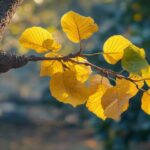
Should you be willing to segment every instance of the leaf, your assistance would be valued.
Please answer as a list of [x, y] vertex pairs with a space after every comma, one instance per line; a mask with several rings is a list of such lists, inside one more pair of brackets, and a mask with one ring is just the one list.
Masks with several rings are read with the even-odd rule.
[[142, 71], [142, 78], [144, 79], [148, 79], [144, 81], [147, 83], [146, 84], [150, 87], [150, 67], [149, 65], [148, 69], [145, 70], [144, 68]]
[[111, 87], [111, 85], [108, 79], [107, 78], [102, 76], [98, 74], [95, 74], [93, 75], [89, 78], [89, 80], [90, 94], [94, 94], [95, 92], [98, 88], [100, 84], [106, 85], [104, 86], [106, 87]]
[[81, 82], [77, 80], [75, 73], [76, 72], [70, 71], [66, 71], [62, 73], [58, 73], [52, 76], [50, 83], [50, 90], [53, 97], [54, 97], [61, 102], [65, 103], [70, 104], [75, 107], [79, 105], [84, 104], [86, 102], [89, 95], [89, 90], [84, 83]]
[[136, 85], [130, 81], [125, 79], [116, 79], [116, 82], [117, 86], [121, 86], [120, 87], [124, 85], [126, 85], [126, 88], [125, 87], [123, 88], [127, 90], [126, 91], [126, 93], [130, 94], [132, 98], [134, 96], [138, 93], [139, 89], [138, 89], [139, 88], [142, 88], [144, 86], [144, 82], [142, 81], [138, 81], [138, 80], [142, 80], [142, 77], [141, 77], [137, 75], [130, 74], [129, 78], [133, 80], [137, 81], [139, 82], [135, 82], [137, 85], [139, 87], [138, 88], [136, 87]]
[[82, 40], [87, 39], [93, 35], [93, 33], [98, 31], [98, 27], [97, 24], [95, 24], [93, 19], [90, 17], [86, 17], [82, 16], [79, 14], [75, 12], [71, 11], [68, 12], [62, 16], [61, 21], [61, 25], [63, 30], [66, 34], [69, 40], [70, 40], [75, 43], [79, 43]]
[[[72, 61], [67, 61], [63, 62], [65, 61], [51, 60], [46, 60], [41, 63], [41, 70], [40, 75], [43, 76], [50, 76], [54, 75], [54, 74], [59, 72], [63, 72], [67, 70], [71, 70], [71, 71], [75, 72], [76, 77], [78, 81], [83, 82], [87, 81], [87, 80], [92, 72], [91, 67], [89, 66], [84, 65], [71, 62]], [[60, 57], [62, 56], [56, 53], [49, 53], [44, 56], [46, 57]], [[72, 59], [79, 62], [87, 62], [87, 60], [81, 57], [76, 57]]]
[[142, 52], [141, 54], [141, 49], [134, 46], [135, 45], [131, 45], [125, 49], [123, 58], [122, 59], [122, 67], [130, 73], [137, 74], [141, 74], [141, 71], [146, 68], [148, 68], [148, 63], [145, 58], [144, 59]]
[[[61, 62], [57, 60], [44, 60], [46, 61], [42, 61], [41, 66], [40, 76], [51, 76], [57, 73], [65, 71], [64, 70]], [[48, 53], [44, 55], [46, 56], [44, 57], [60, 57], [62, 56], [56, 53]]]
[[104, 53], [103, 55], [106, 61], [111, 64], [115, 64], [123, 57], [124, 51], [128, 46], [132, 44], [129, 40], [120, 35], [115, 35], [113, 36], [112, 36], [106, 40], [106, 42], [104, 44], [103, 49]]
[[90, 90], [92, 93], [89, 97], [87, 101], [86, 106], [88, 109], [90, 111], [96, 115], [98, 117], [104, 120], [106, 119], [106, 116], [104, 115], [104, 111], [101, 104], [101, 99], [104, 93], [107, 89], [111, 87], [110, 83], [108, 79], [104, 77], [102, 77], [99, 75], [93, 75], [90, 80]]
[[20, 43], [23, 47], [28, 49], [32, 49], [39, 53], [47, 52], [49, 50], [56, 51], [60, 49], [61, 47], [61, 45], [56, 42], [53, 37], [51, 33], [50, 33], [46, 30], [44, 28], [38, 27], [33, 27], [26, 29], [22, 34], [19, 40]]
[[142, 102], [141, 107], [144, 112], [150, 115], [150, 90], [146, 91], [148, 92], [144, 92], [141, 100]]
[[104, 115], [109, 118], [111, 118], [117, 120], [119, 119], [121, 114], [125, 111], [127, 110], [129, 103], [128, 105], [129, 101], [129, 99], [133, 96], [130, 93], [128, 88], [130, 84], [130, 82], [124, 82], [124, 84], [120, 83], [123, 81], [117, 81], [117, 85], [113, 87], [107, 89], [103, 96], [102, 95], [102, 99], [101, 103], [104, 111]]
[[[92, 72], [91, 67], [89, 66], [87, 66], [83, 64], [84, 65], [80, 64], [74, 63], [70, 61], [69, 61], [65, 63], [68, 68], [69, 66], [70, 70], [71, 70], [75, 72], [76, 72], [76, 76], [78, 81], [83, 82], [87, 81], [87, 80]], [[71, 60], [74, 60], [78, 62], [86, 62], [88, 61], [84, 58], [80, 57], [76, 57]]]

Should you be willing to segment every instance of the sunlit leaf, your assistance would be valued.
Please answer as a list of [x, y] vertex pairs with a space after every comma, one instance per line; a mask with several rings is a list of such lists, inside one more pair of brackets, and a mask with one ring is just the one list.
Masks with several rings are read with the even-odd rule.
[[92, 36], [94, 32], [98, 31], [98, 27], [94, 22], [94, 20], [90, 17], [86, 17], [82, 16], [79, 14], [75, 12], [71, 11], [68, 12], [62, 16], [61, 21], [61, 25], [63, 30], [66, 34], [69, 39], [73, 42], [75, 43], [79, 43], [82, 40], [87, 39]]
[[[123, 86], [128, 86], [125, 88], [125, 87], [123, 88], [126, 89], [126, 93], [130, 94], [131, 96], [132, 97], [136, 95], [138, 93], [139, 89], [143, 87], [144, 85], [144, 81], [142, 81], [142, 77], [139, 77], [141, 76], [131, 74], [129, 77], [130, 79], [135, 80], [133, 81], [137, 84], [135, 84], [132, 82], [128, 80], [124, 79], [116, 79], [116, 83], [118, 87], [121, 86], [119, 87]], [[137, 87], [138, 85], [138, 89]]]
[[[83, 65], [85, 64], [80, 64], [74, 63], [70, 61], [69, 61], [65, 63], [70, 69], [71, 70], [75, 72], [76, 72], [76, 76], [78, 81], [85, 82], [89, 77], [92, 72], [91, 67], [89, 66]], [[76, 57], [72, 59], [78, 62], [86, 62], [88, 61], [84, 58], [80, 57]]]
[[50, 90], [53, 97], [54, 97], [61, 102], [70, 104], [75, 107], [79, 105], [83, 104], [87, 101], [89, 94], [89, 90], [84, 83], [81, 82], [77, 80], [75, 73], [76, 72], [70, 71], [66, 71], [62, 73], [58, 73], [52, 76], [50, 83]]
[[95, 92], [98, 88], [100, 84], [106, 85], [104, 86], [106, 87], [110, 87], [111, 85], [108, 79], [107, 78], [102, 76], [98, 74], [95, 74], [93, 75], [89, 78], [89, 80], [90, 94], [94, 94]]
[[[71, 61], [67, 61], [51, 60], [46, 60], [41, 63], [41, 70], [40, 75], [43, 76], [51, 76], [56, 73], [61, 72], [63, 72], [69, 70], [74, 72], [78, 81], [83, 82], [85, 82], [89, 77], [92, 72], [91, 67], [84, 65], [75, 63]], [[62, 56], [56, 53], [49, 53], [44, 56], [46, 57], [62, 57]], [[79, 57], [76, 57], [72, 59], [78, 62], [87, 62], [87, 60], [83, 58]]]
[[106, 116], [104, 115], [104, 111], [101, 104], [101, 99], [104, 93], [107, 89], [111, 87], [110, 83], [108, 79], [104, 77], [102, 77], [99, 75], [95, 75], [91, 77], [90, 82], [90, 92], [92, 92], [92, 93], [89, 97], [87, 101], [86, 106], [88, 109], [90, 111], [100, 118], [104, 120], [106, 119]]
[[125, 49], [123, 58], [122, 59], [122, 67], [126, 70], [131, 73], [137, 74], [141, 74], [141, 71], [146, 68], [148, 68], [148, 63], [144, 57], [143, 56], [143, 52], [140, 51], [142, 50], [138, 48], [133, 45], [131, 45]]
[[[59, 72], [63, 72], [64, 71], [63, 66], [61, 62], [57, 60], [44, 60], [46, 61], [42, 61], [41, 66], [40, 76], [53, 76], [51, 75], [55, 74]], [[45, 57], [60, 57], [60, 55], [56, 53], [49, 53], [45, 54]]]
[[129, 100], [132, 96], [129, 91], [130, 82], [123, 82], [124, 84], [120, 83], [123, 81], [118, 81], [116, 86], [109, 88], [108, 88], [102, 97], [102, 105], [104, 112], [105, 116], [109, 118], [111, 118], [117, 120], [119, 119], [121, 114], [125, 111], [127, 110], [129, 104]]
[[107, 42], [105, 42], [103, 47], [104, 55], [103, 55], [106, 61], [111, 64], [115, 64], [123, 57], [124, 51], [128, 46], [132, 44], [129, 40], [124, 37], [120, 35], [116, 35], [112, 36], [105, 41]]
[[141, 100], [142, 102], [141, 107], [144, 112], [150, 115], [150, 90], [148, 90], [148, 91], [143, 93], [143, 96]]
[[32, 49], [39, 53], [47, 52], [49, 50], [56, 51], [60, 49], [61, 47], [61, 45], [56, 42], [53, 37], [51, 33], [50, 33], [46, 30], [40, 27], [32, 27], [27, 29], [22, 33], [22, 34], [19, 40], [20, 44], [25, 48], [30, 49]]
[[149, 65], [148, 69], [143, 69], [142, 72], [142, 78], [147, 80], [145, 80], [145, 81], [148, 86], [150, 87], [150, 67]]

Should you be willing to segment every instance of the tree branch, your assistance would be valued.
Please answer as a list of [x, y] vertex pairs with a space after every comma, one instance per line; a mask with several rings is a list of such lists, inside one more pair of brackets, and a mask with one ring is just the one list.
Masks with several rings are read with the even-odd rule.
[[24, 0], [0, 0], [0, 41], [2, 40], [2, 36], [6, 27], [12, 18], [12, 17], [16, 11], [16, 10], [18, 7], [23, 1]]
[[[33, 55], [29, 56], [24, 56], [26, 55], [18, 56], [13, 54], [7, 53], [9, 52], [0, 51], [0, 73], [8, 72], [11, 69], [15, 68], [19, 68], [25, 66], [28, 62], [33, 61], [43, 61], [48, 60], [52, 61], [53, 60], [61, 61], [61, 60], [65, 61], [69, 61], [74, 63], [83, 65], [88, 66], [89, 66], [93, 69], [95, 69], [97, 73], [108, 78], [112, 77], [113, 78], [123, 79], [127, 80], [131, 82], [135, 85], [137, 89], [143, 92], [146, 92], [146, 90], [142, 88], [139, 88], [138, 84], [136, 83], [138, 82], [146, 80], [150, 80], [150, 78], [147, 78], [138, 80], [134, 80], [119, 73], [113, 71], [109, 69], [103, 68], [95, 65], [87, 61], [86, 62], [82, 62], [74, 60], [73, 58], [78, 57], [87, 57], [87, 55], [81, 54], [78, 52], [74, 54], [71, 53], [71, 54], [65, 56], [57, 57], [41, 57]], [[149, 93], [146, 94], [150, 95]]]
[[[88, 66], [89, 66], [93, 69], [94, 69], [100, 74], [103, 76], [117, 78], [121, 79], [125, 79], [135, 84], [136, 87], [143, 92], [145, 92], [145, 90], [141, 88], [139, 88], [137, 82], [141, 81], [141, 80], [137, 81], [138, 80], [134, 80], [128, 77], [123, 76], [123, 75], [108, 69], [102, 68], [93, 64], [89, 62], [80, 62], [73, 59], [71, 58], [79, 57], [77, 56], [84, 57], [93, 56], [98, 54], [99, 53], [93, 54], [82, 54], [82, 45], [80, 41], [80, 51], [74, 54], [70, 54], [66, 56], [58, 57], [40, 57], [32, 55], [33, 56], [27, 56], [21, 55], [23, 56], [18, 56], [13, 54], [7, 53], [9, 52], [0, 51], [0, 73], [3, 73], [8, 71], [11, 69], [15, 68], [19, 68], [25, 65], [30, 61], [38, 61], [51, 60], [55, 60], [62, 61], [60, 60], [67, 61], [71, 61], [77, 64], [82, 64]], [[22, 0], [0, 0], [0, 41], [1, 43], [2, 36], [6, 27], [7, 26], [19, 5], [24, 1]], [[143, 80], [147, 80], [148, 79], [143, 79]]]

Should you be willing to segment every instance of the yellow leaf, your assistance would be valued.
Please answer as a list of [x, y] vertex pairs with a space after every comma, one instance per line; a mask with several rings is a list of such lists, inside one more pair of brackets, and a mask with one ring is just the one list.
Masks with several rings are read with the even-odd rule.
[[144, 82], [142, 81], [138, 81], [139, 80], [143, 79], [140, 77], [141, 76], [131, 74], [129, 77], [130, 78], [133, 80], [134, 80], [139, 82], [135, 82], [137, 85], [139, 87], [137, 88], [135, 84], [128, 80], [124, 79], [116, 79], [116, 83], [118, 87], [125, 86], [127, 86], [123, 88], [126, 89], [126, 93], [130, 94], [131, 96], [132, 97], [136, 95], [139, 90], [138, 88], [139, 88], [142, 88], [144, 86]]
[[108, 88], [102, 97], [102, 99], [101, 103], [104, 110], [104, 113], [106, 117], [111, 118], [117, 120], [118, 120], [120, 116], [123, 112], [127, 110], [129, 103], [128, 105], [129, 101], [129, 100], [132, 96], [130, 92], [130, 89], [128, 89], [130, 86], [130, 82], [126, 82], [122, 80], [121, 82], [121, 80], [116, 82], [117, 83], [116, 86], [109, 88]]
[[89, 82], [90, 86], [89, 85], [90, 90], [90, 94], [94, 94], [97, 89], [98, 89], [99, 85], [103, 84], [105, 87], [111, 87], [111, 85], [108, 79], [107, 78], [102, 76], [98, 74], [95, 74], [89, 78]]
[[141, 107], [144, 112], [150, 115], [150, 90], [146, 91], [148, 92], [144, 92], [142, 99], [142, 102]]
[[61, 21], [61, 25], [63, 30], [66, 34], [69, 39], [73, 42], [75, 43], [79, 43], [82, 40], [87, 39], [93, 35], [93, 33], [98, 31], [98, 27], [94, 21], [91, 17], [86, 17], [82, 16], [79, 14], [75, 12], [71, 11], [68, 12], [62, 16]]
[[27, 29], [22, 33], [22, 34], [19, 40], [20, 44], [25, 48], [30, 49], [32, 49], [39, 53], [47, 52], [49, 50], [56, 51], [60, 49], [61, 47], [61, 45], [56, 42], [53, 37], [51, 33], [50, 33], [46, 30], [40, 27], [32, 27]]
[[132, 44], [129, 40], [124, 37], [120, 35], [116, 35], [112, 36], [105, 41], [107, 42], [105, 42], [103, 47], [104, 55], [103, 55], [106, 61], [111, 64], [115, 64], [122, 58], [124, 53], [124, 49], [125, 49], [130, 45]]
[[145, 81], [148, 86], [150, 87], [150, 67], [149, 65], [148, 69], [144, 70], [146, 69], [142, 70], [142, 78], [147, 80], [145, 80]]
[[102, 98], [102, 106], [104, 110], [104, 113], [106, 117], [111, 118], [117, 120], [119, 119], [121, 114], [127, 109], [130, 96], [129, 94], [124, 93], [124, 91], [121, 91], [117, 88], [115, 87], [111, 87], [113, 88], [109, 88], [105, 93]]
[[[40, 75], [43, 76], [52, 76], [54, 74], [59, 72], [63, 72], [67, 70], [71, 70], [71, 71], [75, 72], [76, 77], [78, 81], [83, 82], [85, 82], [89, 77], [92, 72], [91, 67], [84, 65], [75, 63], [70, 61], [67, 61], [63, 62], [65, 61], [51, 60], [46, 60], [41, 63], [41, 70]], [[44, 56], [46, 57], [60, 57], [62, 56], [56, 53], [49, 53]], [[84, 62], [88, 61], [86, 59], [79, 57], [74, 58], [72, 59], [75, 60], [79, 62]]]
[[84, 83], [81, 82], [77, 80], [75, 73], [72, 71], [64, 71], [66, 72], [54, 74], [51, 79], [50, 84], [50, 90], [53, 97], [54, 97], [61, 102], [70, 104], [75, 107], [79, 105], [84, 104], [87, 100], [89, 94], [89, 90]]
[[[70, 69], [71, 70], [75, 72], [76, 72], [76, 76], [78, 81], [83, 82], [87, 81], [87, 80], [92, 72], [91, 67], [89, 66], [84, 65], [71, 62], [72, 61], [69, 61], [65, 63]], [[80, 57], [76, 57], [72, 59], [79, 62], [86, 62], [88, 61], [84, 58]]]
[[95, 75], [91, 77], [90, 82], [90, 93], [92, 90], [92, 93], [89, 97], [87, 101], [86, 106], [87, 107], [89, 111], [93, 112], [95, 115], [104, 120], [106, 119], [106, 116], [104, 115], [104, 111], [101, 104], [101, 99], [106, 90], [111, 87], [110, 83], [108, 79], [104, 77], [102, 77], [99, 75]]
[[[42, 61], [41, 66], [40, 76], [53, 76], [51, 75], [55, 74], [59, 72], [63, 72], [64, 70], [61, 62], [57, 60], [44, 60], [46, 61]], [[44, 55], [46, 56], [44, 57], [60, 57], [62, 56], [56, 53], [48, 53]]]

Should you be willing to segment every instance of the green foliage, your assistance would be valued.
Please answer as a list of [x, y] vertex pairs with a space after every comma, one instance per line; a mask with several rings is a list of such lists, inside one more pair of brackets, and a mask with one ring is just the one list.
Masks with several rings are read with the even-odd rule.
[[148, 68], [148, 66], [149, 66], [147, 61], [146, 60], [140, 52], [141, 52], [139, 48], [136, 47], [131, 45], [132, 46], [127, 47], [124, 52], [124, 55], [121, 62], [122, 63], [122, 67], [129, 72], [132, 73], [141, 75], [142, 71], [141, 73], [142, 69]]

